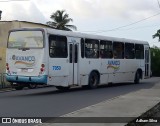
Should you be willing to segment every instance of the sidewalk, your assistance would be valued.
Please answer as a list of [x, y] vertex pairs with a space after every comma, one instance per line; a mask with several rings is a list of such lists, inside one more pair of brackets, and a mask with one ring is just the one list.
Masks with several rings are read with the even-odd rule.
[[[61, 117], [136, 117], [135, 118], [140, 116], [144, 113], [152, 108], [160, 102], [160, 83], [156, 83], [152, 88], [148, 89], [142, 89], [138, 91], [134, 92], [108, 100], [82, 109], [65, 115]], [[84, 125], [91, 126], [123, 126], [127, 124], [127, 122], [125, 123], [85, 123], [87, 124], [81, 123], [50, 123], [40, 124], [37, 126], [86, 126]], [[131, 118], [131, 119], [127, 121], [129, 122], [133, 120], [133, 118]]]
[[[6, 87], [2, 87], [2, 84], [0, 84], [0, 93], [9, 91], [16, 90], [12, 88], [10, 87], [12, 86], [6, 86], [5, 84]], [[4, 85], [3, 85], [3, 86], [4, 86]]]
[[11, 91], [16, 90], [12, 88], [7, 87], [9, 88], [0, 88], [0, 93]]

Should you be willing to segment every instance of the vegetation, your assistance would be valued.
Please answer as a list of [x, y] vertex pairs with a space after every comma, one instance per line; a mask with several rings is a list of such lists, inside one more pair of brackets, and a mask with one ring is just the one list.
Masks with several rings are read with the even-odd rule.
[[71, 18], [69, 18], [69, 14], [65, 13], [65, 10], [57, 10], [57, 11], [53, 13], [50, 17], [53, 21], [51, 21], [47, 22], [48, 25], [55, 28], [56, 29], [69, 31], [73, 31], [70, 29], [77, 30], [76, 26], [72, 25], [70, 25], [68, 24], [74, 20]]
[[158, 32], [154, 34], [153, 37], [154, 38], [158, 37], [160, 42], [160, 29], [156, 31]]
[[152, 46], [151, 51], [151, 65], [152, 75], [155, 76], [160, 76], [160, 48], [156, 47], [153, 48]]
[[[151, 50], [151, 65], [152, 75], [155, 76], [160, 76], [160, 48], [159, 48], [155, 46], [156, 47], [152, 47]], [[160, 40], [160, 29], [158, 30], [157, 31], [153, 36], [153, 38], [157, 38], [158, 37], [159, 42]]]

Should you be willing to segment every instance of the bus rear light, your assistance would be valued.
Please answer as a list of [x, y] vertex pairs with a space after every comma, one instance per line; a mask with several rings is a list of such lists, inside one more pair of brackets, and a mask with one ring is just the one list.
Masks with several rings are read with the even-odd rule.
[[7, 64], [6, 62], [6, 67], [9, 66], [8, 62]]
[[7, 67], [8, 72], [9, 71], [9, 67]]
[[44, 68], [46, 66], [43, 64], [41, 64], [41, 67]]
[[41, 64], [40, 72], [44, 72], [45, 70], [45, 65], [43, 64]]
[[40, 71], [43, 72], [44, 70], [44, 68], [41, 68]]
[[10, 64], [6, 63], [6, 68], [9, 72], [9, 65]]

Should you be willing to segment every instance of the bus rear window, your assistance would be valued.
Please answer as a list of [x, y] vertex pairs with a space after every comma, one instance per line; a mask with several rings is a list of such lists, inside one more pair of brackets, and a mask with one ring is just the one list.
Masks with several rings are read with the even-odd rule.
[[43, 35], [42, 31], [12, 31], [14, 32], [10, 32], [8, 42], [8, 48], [43, 48]]

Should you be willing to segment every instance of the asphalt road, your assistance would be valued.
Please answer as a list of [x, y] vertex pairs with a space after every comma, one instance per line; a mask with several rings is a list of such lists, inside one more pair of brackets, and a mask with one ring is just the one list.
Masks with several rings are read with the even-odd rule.
[[59, 91], [54, 87], [50, 87], [34, 89], [26, 89], [19, 91], [13, 91], [0, 93], [0, 117], [57, 117], [74, 111], [103, 101], [111, 99], [118, 96], [122, 95], [142, 89], [146, 89], [150, 88], [156, 84], [154, 83], [160, 82], [160, 78], [152, 78], [150, 79], [146, 79], [141, 82], [141, 84], [135, 84], [129, 83], [121, 84], [117, 84], [113, 86], [102, 86], [96, 89], [92, 90], [85, 90], [81, 88], [74, 88], [67, 92], [63, 92]]

